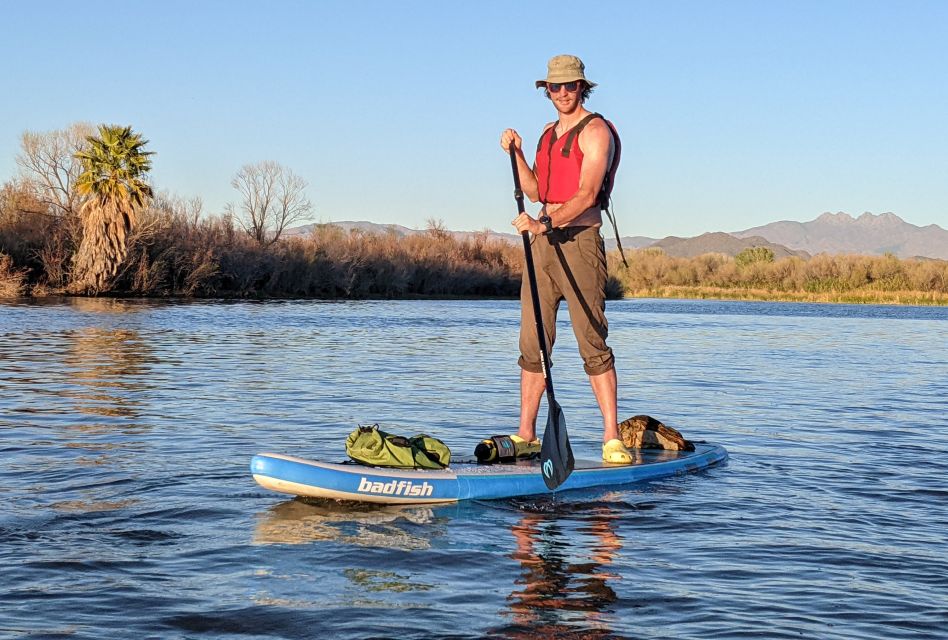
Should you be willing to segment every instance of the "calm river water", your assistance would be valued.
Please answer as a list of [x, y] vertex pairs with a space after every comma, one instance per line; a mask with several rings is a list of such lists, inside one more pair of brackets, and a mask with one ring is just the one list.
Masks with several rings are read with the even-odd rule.
[[[260, 489], [249, 476], [249, 458], [258, 451], [274, 451], [324, 459], [343, 459], [345, 436], [361, 422], [406, 434], [423, 431], [444, 439], [456, 453], [470, 453], [478, 438], [516, 429], [518, 305], [513, 301], [181, 302], [83, 299], [0, 305], [0, 638], [551, 638], [948, 638], [948, 308], [932, 308], [638, 300], [610, 301], [611, 343], [618, 356], [621, 417], [645, 412], [681, 429], [687, 437], [725, 443], [731, 461], [702, 473], [644, 484], [562, 494], [556, 498], [471, 503], [445, 507], [375, 508], [305, 503]], [[597, 456], [601, 423], [567, 323], [563, 322], [553, 376], [577, 455]]]

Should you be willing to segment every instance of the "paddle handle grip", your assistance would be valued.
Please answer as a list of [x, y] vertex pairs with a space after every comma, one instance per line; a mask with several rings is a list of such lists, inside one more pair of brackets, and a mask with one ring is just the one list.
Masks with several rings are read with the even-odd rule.
[[516, 149], [512, 140], [511, 142], [509, 152], [515, 188], [514, 193], [518, 208], [518, 214], [524, 212], [525, 207], [524, 202], [524, 198], [521, 186], [516, 156]]

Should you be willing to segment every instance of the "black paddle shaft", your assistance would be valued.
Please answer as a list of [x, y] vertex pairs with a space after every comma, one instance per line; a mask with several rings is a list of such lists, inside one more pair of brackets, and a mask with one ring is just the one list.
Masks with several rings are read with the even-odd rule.
[[[524, 230], [522, 234], [527, 272], [534, 314], [535, 323], [548, 403], [548, 417], [540, 452], [541, 470], [545, 484], [550, 490], [554, 490], [566, 480], [572, 471], [575, 464], [566, 429], [565, 417], [555, 399], [539, 299], [536, 275], [528, 231]], [[518, 208], [518, 214], [524, 213], [524, 203], [517, 162], [515, 147], [511, 141], [510, 154], [515, 189], [514, 193]]]
[[[529, 232], [525, 230], [522, 234], [527, 272], [539, 345], [541, 361], [548, 399], [552, 403], [554, 399], [554, 393], [550, 368], [548, 362], [548, 355], [542, 321], [536, 274], [530, 241]], [[515, 189], [514, 193], [518, 208], [518, 214], [525, 211], [524, 196], [522, 191], [517, 163], [515, 148], [512, 142], [510, 155]]]

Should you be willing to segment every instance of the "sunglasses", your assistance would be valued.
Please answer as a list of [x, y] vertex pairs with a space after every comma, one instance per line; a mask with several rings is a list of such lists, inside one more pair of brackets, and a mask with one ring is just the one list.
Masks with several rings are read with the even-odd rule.
[[564, 83], [547, 83], [547, 88], [550, 93], [558, 93], [562, 87], [569, 93], [575, 92], [579, 89], [580, 81], [572, 81]]

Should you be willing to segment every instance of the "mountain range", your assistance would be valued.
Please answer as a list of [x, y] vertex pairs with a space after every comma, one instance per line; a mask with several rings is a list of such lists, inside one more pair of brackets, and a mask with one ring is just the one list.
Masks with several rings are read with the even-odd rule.
[[[776, 258], [795, 255], [805, 259], [820, 253], [876, 255], [891, 253], [901, 258], [927, 258], [948, 260], [948, 231], [935, 224], [920, 227], [906, 222], [893, 213], [874, 214], [867, 212], [855, 218], [843, 212], [823, 214], [810, 222], [780, 221], [731, 233], [711, 232], [688, 238], [671, 236], [661, 239], [638, 236], [623, 236], [621, 240], [624, 249], [659, 247], [669, 255], [677, 257], [691, 257], [705, 253], [722, 253], [732, 256], [749, 247], [765, 246], [773, 250]], [[331, 223], [346, 230], [382, 233], [391, 231], [400, 236], [425, 232], [398, 225], [385, 225], [362, 221], [341, 221]], [[481, 232], [451, 231], [452, 235], [460, 239], [486, 234], [488, 238], [519, 244], [519, 235], [486, 230]], [[615, 249], [616, 242], [607, 223], [603, 229], [607, 249]], [[315, 225], [306, 225], [287, 230], [287, 235], [307, 234]]]
[[902, 258], [919, 257], [948, 259], [948, 231], [935, 224], [920, 227], [906, 222], [893, 213], [872, 214], [867, 212], [855, 218], [843, 212], [833, 213], [824, 213], [814, 220], [805, 223], [781, 221], [731, 234], [743, 238], [755, 235], [763, 236], [772, 242], [816, 254], [820, 253], [837, 254], [853, 253], [858, 254], [880, 255], [890, 253]]
[[693, 238], [680, 238], [673, 235], [654, 242], [648, 246], [661, 248], [666, 254], [676, 257], [689, 258], [708, 253], [721, 253], [733, 256], [750, 247], [767, 247], [773, 251], [775, 259], [793, 256], [809, 259], [812, 254], [803, 250], [793, 250], [781, 244], [771, 242], [761, 235], [755, 235], [742, 237], [722, 232], [709, 232]]

